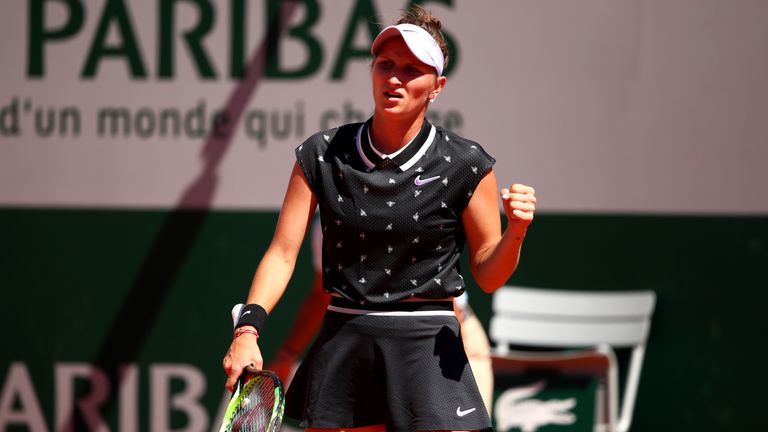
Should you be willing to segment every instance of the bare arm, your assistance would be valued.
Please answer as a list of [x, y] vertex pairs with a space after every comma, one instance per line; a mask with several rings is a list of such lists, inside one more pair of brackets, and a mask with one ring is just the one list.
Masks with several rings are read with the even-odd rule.
[[314, 214], [317, 202], [297, 162], [293, 169], [273, 238], [255, 273], [247, 299], [247, 303], [257, 303], [270, 312], [282, 295], [294, 271], [296, 260], [308, 226]]
[[501, 234], [501, 222], [498, 209], [497, 184], [494, 172], [490, 171], [480, 182], [462, 216], [467, 238], [471, 271], [477, 282], [483, 290], [490, 293], [501, 287], [514, 272], [519, 261], [521, 248], [527, 227], [532, 222], [536, 201], [535, 192], [532, 187], [516, 184], [501, 190], [502, 202], [508, 221], [507, 229]]
[[[268, 312], [272, 310], [284, 292], [293, 272], [300, 247], [310, 221], [314, 213], [317, 201], [297, 162], [293, 168], [273, 238], [255, 273], [247, 299], [247, 303], [258, 303]], [[224, 368], [228, 376], [226, 387], [231, 389], [244, 368], [251, 363], [257, 369], [262, 369], [263, 359], [257, 344], [257, 338], [251, 334], [243, 334], [233, 340], [229, 350], [224, 359]]]

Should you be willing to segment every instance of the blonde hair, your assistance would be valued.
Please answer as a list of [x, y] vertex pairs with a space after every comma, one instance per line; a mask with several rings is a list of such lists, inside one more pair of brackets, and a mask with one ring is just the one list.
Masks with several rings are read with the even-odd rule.
[[424, 29], [434, 38], [442, 52], [444, 59], [444, 70], [448, 68], [449, 58], [449, 52], [447, 43], [441, 31], [442, 25], [441, 21], [429, 11], [418, 5], [412, 5], [411, 7], [403, 11], [396, 24], [411, 24], [416, 25]]

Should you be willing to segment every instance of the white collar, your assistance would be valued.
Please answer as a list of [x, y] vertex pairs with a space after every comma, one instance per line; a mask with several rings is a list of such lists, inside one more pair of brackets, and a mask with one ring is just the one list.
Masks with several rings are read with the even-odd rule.
[[393, 159], [399, 154], [405, 150], [415, 139], [418, 135], [418, 133], [407, 143], [395, 152], [389, 154], [385, 154], [379, 151], [374, 144], [370, 135], [370, 128], [367, 128], [366, 131], [367, 137], [370, 144], [371, 148], [377, 155], [383, 159], [388, 158]]
[[[430, 125], [430, 130], [427, 138], [416, 153], [406, 162], [399, 166], [402, 171], [405, 171], [409, 169], [419, 161], [434, 141], [436, 134], [436, 129], [434, 125]], [[363, 123], [358, 130], [355, 140], [358, 153], [364, 163], [369, 170], [374, 168], [376, 164], [367, 158], [362, 148], [362, 141], [361, 141], [363, 129], [365, 128], [365, 123]], [[391, 154], [390, 158], [395, 156], [405, 149], [409, 145], [406, 145], [395, 153]], [[382, 154], [371, 145], [372, 150], [381, 156]]]

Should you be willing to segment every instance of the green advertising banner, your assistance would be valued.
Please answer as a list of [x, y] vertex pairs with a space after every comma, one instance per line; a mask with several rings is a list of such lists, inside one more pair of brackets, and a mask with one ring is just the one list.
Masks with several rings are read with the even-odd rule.
[[[226, 395], [221, 361], [231, 338], [230, 307], [243, 298], [257, 260], [268, 244], [276, 213], [183, 211], [21, 210], [0, 211], [0, 226], [5, 227], [0, 255], [4, 268], [1, 323], [4, 346], [0, 355], [0, 430], [97, 430], [211, 430]], [[767, 385], [761, 358], [768, 350], [759, 321], [768, 283], [768, 222], [767, 218], [541, 215], [531, 228], [523, 261], [512, 282], [528, 286], [597, 290], [654, 289], [658, 297], [639, 386], [632, 430], [751, 430], [762, 421], [759, 409], [760, 390]], [[306, 244], [286, 296], [270, 317], [268, 334], [260, 341], [269, 360], [295, 318], [298, 304], [310, 287], [312, 271]], [[578, 404], [567, 411], [581, 419], [592, 414], [587, 382], [576, 385]], [[487, 326], [491, 298], [472, 286], [470, 294], [473, 307]], [[571, 398], [550, 386], [519, 401]], [[540, 381], [537, 377], [517, 377], [514, 385], [526, 386]], [[514, 379], [497, 377], [497, 397]], [[572, 430], [551, 424], [545, 430]], [[717, 247], [713, 247], [710, 233], [717, 233]]]

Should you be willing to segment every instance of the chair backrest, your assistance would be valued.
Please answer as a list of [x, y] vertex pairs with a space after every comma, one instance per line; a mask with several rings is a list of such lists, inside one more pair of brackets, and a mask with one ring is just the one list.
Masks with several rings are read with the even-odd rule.
[[491, 320], [489, 336], [503, 351], [508, 344], [548, 347], [580, 347], [606, 344], [616, 347], [629, 347], [644, 343], [649, 333], [651, 315], [655, 304], [655, 293], [651, 291], [577, 291], [505, 286], [496, 291], [493, 298], [493, 316]]

